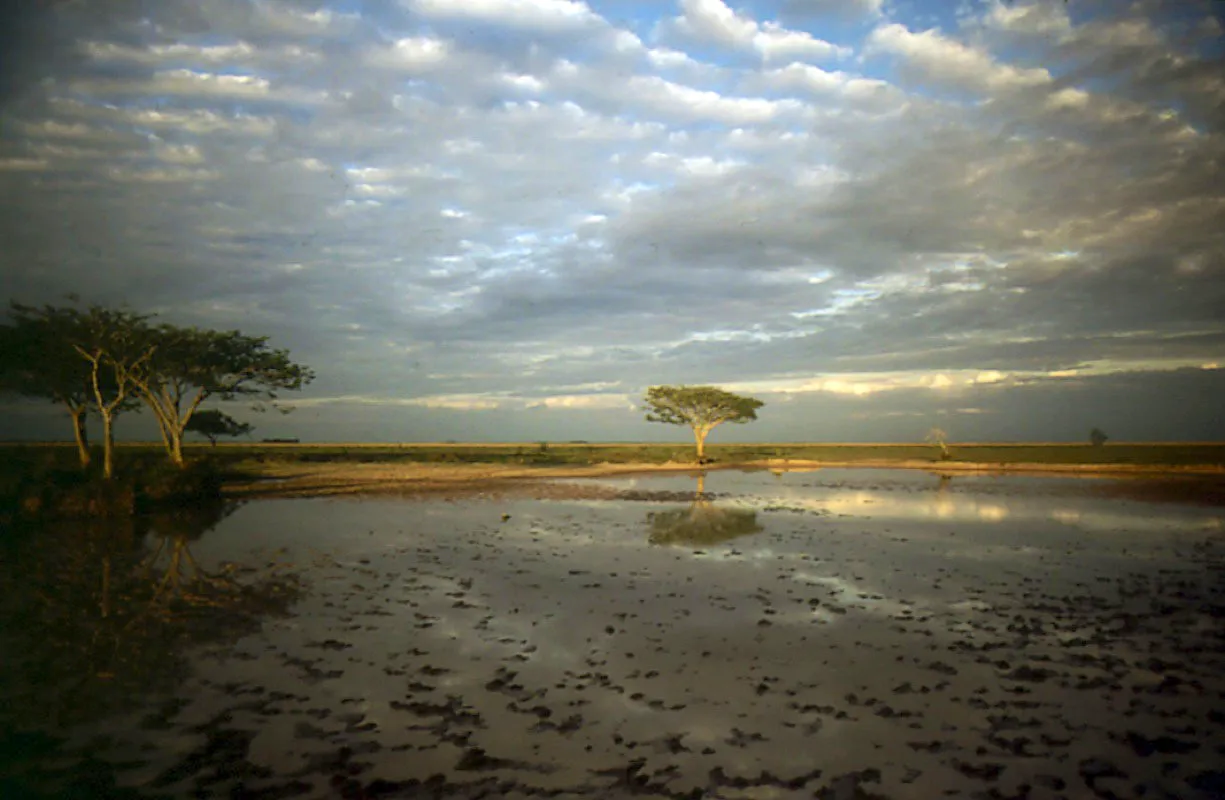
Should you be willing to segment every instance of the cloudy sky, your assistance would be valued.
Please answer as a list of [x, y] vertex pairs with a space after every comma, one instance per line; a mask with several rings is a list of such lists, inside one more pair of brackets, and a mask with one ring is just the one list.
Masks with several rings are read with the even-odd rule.
[[[759, 423], [716, 432], [713, 440], [917, 441], [934, 424], [958, 440], [1083, 440], [1095, 425], [1117, 440], [1225, 438], [1225, 68], [1220, 0], [756, 0], [159, 0], [45, 0], [0, 23], [0, 275], [7, 296], [29, 303], [60, 302], [68, 291], [175, 321], [269, 335], [319, 374], [288, 417], [245, 415], [262, 435], [321, 440], [683, 440], [684, 431], [643, 423], [638, 398], [651, 383], [712, 383], [766, 400]], [[69, 434], [59, 412], [40, 403], [9, 402], [0, 438]]]

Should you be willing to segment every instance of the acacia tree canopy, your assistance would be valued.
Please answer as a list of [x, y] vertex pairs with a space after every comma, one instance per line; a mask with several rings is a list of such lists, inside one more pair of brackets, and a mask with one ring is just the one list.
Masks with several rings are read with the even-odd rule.
[[298, 390], [313, 379], [314, 375], [310, 369], [291, 360], [287, 350], [269, 347], [267, 337], [248, 336], [238, 331], [218, 331], [164, 325], [150, 331], [157, 348], [147, 370], [135, 380], [139, 394], [153, 412], [172, 461], [183, 465], [182, 438], [187, 426], [202, 402], [212, 396], [226, 400], [245, 396], [274, 402], [280, 390]]
[[272, 403], [280, 391], [299, 389], [315, 377], [310, 369], [292, 361], [287, 350], [269, 347], [267, 337], [248, 336], [238, 331], [220, 331], [150, 324], [151, 316], [100, 307], [32, 307], [13, 302], [10, 306], [8, 324], [0, 325], [0, 390], [53, 400], [66, 406], [72, 419], [82, 465], [88, 465], [89, 452], [85, 434], [85, 416], [93, 410], [102, 421], [104, 440], [104, 475], [112, 474], [113, 421], [116, 415], [144, 403], [153, 413], [172, 461], [182, 466], [182, 436], [195, 411], [205, 399], [249, 397]]
[[131, 376], [146, 363], [150, 354], [149, 343], [143, 338], [147, 317], [129, 311], [108, 309], [97, 305], [86, 308], [44, 306], [40, 308], [12, 302], [9, 311], [11, 322], [0, 335], [5, 352], [0, 361], [0, 384], [5, 389], [29, 396], [44, 397], [66, 406], [72, 419], [79, 456], [83, 467], [90, 461], [85, 428], [86, 414], [92, 410], [100, 417], [103, 429], [103, 473], [108, 479], [113, 473], [113, 422], [117, 415], [134, 407]]
[[653, 422], [689, 426], [693, 429], [699, 463], [704, 455], [704, 443], [707, 436], [715, 427], [726, 422], [742, 424], [756, 419], [756, 411], [764, 406], [764, 402], [753, 398], [734, 394], [712, 386], [672, 386], [663, 385], [649, 387], [644, 399], [646, 406], [646, 420]]
[[[65, 407], [72, 422], [80, 463], [84, 468], [91, 462], [86, 429], [86, 417], [93, 399], [90, 364], [71, 346], [74, 341], [83, 341], [85, 337], [85, 313], [75, 308], [37, 307], [11, 302], [8, 310], [9, 324], [0, 326], [0, 390], [26, 396], [46, 399]], [[104, 370], [100, 376], [105, 393], [112, 393], [111, 374]]]

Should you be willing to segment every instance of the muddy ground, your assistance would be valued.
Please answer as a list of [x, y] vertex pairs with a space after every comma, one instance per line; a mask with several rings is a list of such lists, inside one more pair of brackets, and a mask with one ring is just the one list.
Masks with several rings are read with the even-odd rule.
[[[1188, 798], [1225, 796], [1225, 545], [1219, 508], [1114, 497], [1089, 481], [1014, 478], [940, 478], [919, 473], [829, 470], [818, 473], [711, 473], [698, 496], [689, 475], [609, 477], [483, 497], [288, 499], [251, 501], [184, 544], [206, 571], [234, 564], [292, 572], [302, 589], [287, 614], [264, 616], [258, 630], [160, 646], [180, 649], [188, 669], [94, 718], [50, 724], [0, 711], [6, 751], [0, 762], [0, 796], [263, 797]], [[7, 682], [0, 697], [9, 709], [30, 707], [41, 688]], [[116, 678], [83, 674], [84, 692]]]

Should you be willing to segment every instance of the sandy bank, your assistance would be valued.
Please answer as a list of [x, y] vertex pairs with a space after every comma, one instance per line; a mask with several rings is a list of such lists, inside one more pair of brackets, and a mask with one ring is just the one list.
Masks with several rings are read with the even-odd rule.
[[[258, 477], [229, 483], [225, 492], [232, 497], [293, 497], [388, 493], [468, 496], [485, 494], [527, 491], [536, 496], [596, 495], [608, 492], [595, 486], [585, 489], [548, 483], [552, 479], [589, 478], [642, 474], [698, 472], [696, 465], [681, 463], [629, 463], [535, 467], [495, 464], [372, 463], [320, 463], [312, 464], [282, 464], [266, 467]], [[915, 460], [901, 461], [841, 461], [764, 460], [732, 464], [710, 465], [704, 469], [764, 469], [774, 471], [813, 471], [825, 468], [917, 469], [943, 475], [1019, 474], [1093, 478], [1130, 478], [1164, 482], [1195, 478], [1202, 480], [1225, 475], [1221, 467], [1164, 467], [1141, 465], [945, 463]]]

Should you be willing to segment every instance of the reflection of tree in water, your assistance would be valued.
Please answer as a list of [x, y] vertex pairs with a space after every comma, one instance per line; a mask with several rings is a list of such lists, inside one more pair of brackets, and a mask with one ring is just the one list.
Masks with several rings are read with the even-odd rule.
[[[203, 569], [190, 552], [191, 544], [234, 509], [221, 504], [126, 519], [82, 520], [47, 526], [5, 546], [0, 565], [0, 727], [56, 727], [96, 718], [132, 705], [154, 692], [173, 687], [187, 670], [186, 649], [192, 645], [232, 641], [257, 629], [264, 614], [285, 612], [299, 592], [293, 576], [276, 576], [228, 566], [214, 573]], [[144, 545], [147, 536], [157, 539], [151, 550]]]
[[758, 523], [756, 511], [716, 506], [704, 494], [704, 474], [699, 476], [694, 498], [689, 508], [647, 513], [647, 519], [650, 529], [649, 541], [653, 544], [710, 545], [761, 532], [765, 529]]

